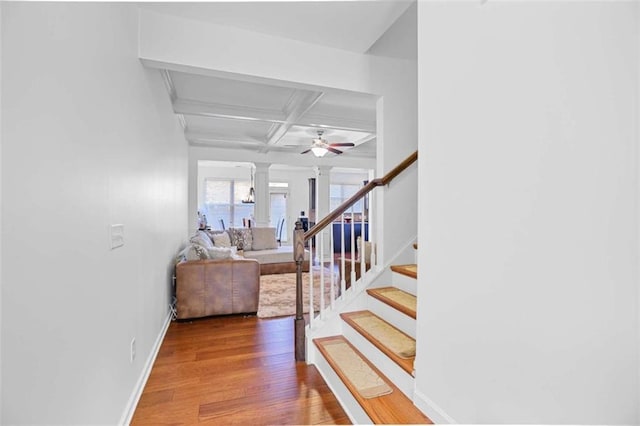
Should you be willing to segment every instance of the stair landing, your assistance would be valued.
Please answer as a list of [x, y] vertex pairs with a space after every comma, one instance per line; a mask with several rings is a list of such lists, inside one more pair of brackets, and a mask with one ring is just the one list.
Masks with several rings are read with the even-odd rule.
[[[313, 339], [314, 343], [332, 368], [340, 378], [356, 400], [361, 406], [374, 424], [432, 424], [431, 420], [418, 410], [413, 403], [406, 396], [351, 344], [342, 336], [332, 336], [323, 338]], [[391, 393], [371, 398], [365, 398], [357, 391], [355, 385], [348, 379], [345, 369], [349, 367], [341, 365], [331, 357], [324, 345], [338, 343], [346, 343], [364, 363], [391, 388]]]

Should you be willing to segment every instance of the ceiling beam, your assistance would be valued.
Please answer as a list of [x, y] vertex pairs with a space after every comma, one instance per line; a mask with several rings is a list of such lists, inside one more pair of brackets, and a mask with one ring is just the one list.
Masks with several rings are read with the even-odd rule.
[[320, 114], [308, 113], [300, 120], [293, 124], [298, 126], [324, 128], [322, 129], [331, 129], [369, 133], [376, 134], [376, 124], [375, 120], [367, 120], [344, 117], [331, 116]]
[[[293, 120], [287, 118], [293, 115], [279, 110], [203, 102], [177, 98], [173, 103], [173, 109], [176, 114], [222, 118], [238, 120], [259, 121], [280, 124], [288, 123], [292, 126], [313, 127], [317, 128], [376, 133], [375, 120], [367, 120], [318, 114], [308, 112], [311, 107], [316, 104], [317, 100], [299, 117]], [[320, 94], [323, 92], [310, 92], [316, 94]]]
[[284, 123], [286, 120], [286, 115], [282, 111], [251, 107], [247, 106], [240, 106], [196, 101], [192, 100], [176, 99], [173, 103], [174, 112], [178, 114], [192, 115], [240, 120], [259, 121], [277, 123]]
[[200, 130], [193, 130], [187, 129], [185, 132], [185, 138], [191, 142], [197, 142], [211, 144], [221, 144], [227, 147], [231, 145], [245, 145], [254, 147], [258, 146], [262, 147], [265, 143], [264, 139], [254, 136], [236, 136], [217, 134], [208, 131]]
[[271, 131], [267, 137], [267, 143], [261, 152], [267, 152], [270, 146], [275, 144], [289, 131], [291, 127], [307, 113], [321, 99], [324, 94], [324, 92], [295, 90], [294, 91], [285, 108], [284, 107], [287, 116], [284, 122]]

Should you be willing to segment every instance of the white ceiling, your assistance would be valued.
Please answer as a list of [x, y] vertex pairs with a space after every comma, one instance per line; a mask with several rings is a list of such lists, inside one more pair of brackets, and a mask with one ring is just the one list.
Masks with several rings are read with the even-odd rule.
[[221, 25], [226, 25], [252, 31], [360, 53], [365, 53], [374, 43], [409, 6], [414, 1], [408, 0], [378, 0], [374, 1], [360, 0], [342, 1], [258, 1], [250, 2], [240, 1], [188, 3], [147, 3], [142, 6], [160, 12]]
[[[286, 83], [276, 86], [266, 82], [252, 82], [165, 70], [163, 74], [174, 111], [180, 118], [185, 130], [185, 137], [191, 145], [238, 149], [259, 152], [302, 152], [310, 147], [320, 128], [324, 131], [323, 138], [330, 143], [341, 142], [353, 142], [355, 147], [339, 148], [347, 155], [357, 157], [375, 157], [375, 110], [376, 98], [371, 95], [344, 91], [300, 88], [300, 84], [287, 87]], [[381, 1], [221, 2], [187, 3], [143, 3], [141, 7], [186, 18], [225, 25], [326, 46], [364, 53], [409, 6], [411, 1]]]

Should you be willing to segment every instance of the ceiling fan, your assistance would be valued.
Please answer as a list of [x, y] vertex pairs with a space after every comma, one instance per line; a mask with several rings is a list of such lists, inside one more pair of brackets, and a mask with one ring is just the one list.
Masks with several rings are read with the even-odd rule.
[[321, 137], [325, 132], [322, 130], [317, 130], [318, 138], [313, 139], [312, 146], [308, 149], [302, 152], [301, 154], [305, 154], [311, 151], [316, 157], [320, 157], [324, 156], [327, 152], [331, 152], [337, 154], [344, 153], [335, 147], [352, 147], [356, 145], [353, 143], [330, 143]]

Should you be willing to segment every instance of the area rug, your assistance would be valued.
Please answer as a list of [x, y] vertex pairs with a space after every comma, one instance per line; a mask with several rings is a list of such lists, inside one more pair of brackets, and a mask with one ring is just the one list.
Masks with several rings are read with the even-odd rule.
[[[259, 305], [257, 315], [260, 318], [265, 318], [295, 315], [296, 307], [296, 273], [262, 275], [260, 278], [260, 284]], [[319, 311], [320, 307], [320, 267], [314, 266], [313, 270], [314, 298], [314, 311]], [[331, 298], [331, 272], [329, 268], [324, 268], [324, 293], [325, 307], [330, 306]], [[309, 313], [309, 273], [303, 273], [303, 305], [304, 313]], [[339, 294], [339, 275], [334, 272], [334, 296], [337, 298]]]

